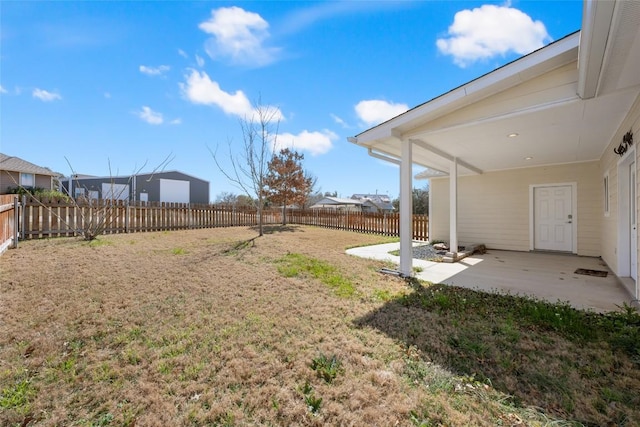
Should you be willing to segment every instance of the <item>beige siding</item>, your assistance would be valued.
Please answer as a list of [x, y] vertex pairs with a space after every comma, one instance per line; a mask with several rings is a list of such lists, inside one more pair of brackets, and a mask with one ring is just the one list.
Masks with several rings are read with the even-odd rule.
[[[577, 251], [579, 255], [594, 256], [600, 255], [600, 230], [602, 215], [602, 194], [601, 175], [598, 161], [554, 166], [539, 167], [487, 173], [480, 175], [458, 177], [458, 238], [461, 243], [484, 243], [489, 248], [524, 251], [530, 250], [530, 185], [538, 185], [564, 183], [577, 183]], [[430, 191], [433, 198], [430, 214], [431, 234], [432, 240], [449, 240], [449, 182], [448, 178], [431, 179]]]
[[18, 186], [19, 178], [19, 174], [16, 172], [0, 171], [0, 194], [6, 194], [9, 188], [14, 188]]
[[[618, 185], [618, 163], [621, 158], [613, 151], [622, 141], [623, 135], [631, 129], [634, 134], [634, 146], [638, 144], [640, 133], [640, 97], [634, 105], [626, 119], [620, 127], [618, 131], [604, 151], [600, 161], [600, 173], [602, 178], [607, 172], [609, 175], [609, 203], [610, 211], [609, 216], [603, 216], [601, 234], [600, 238], [601, 242], [601, 255], [603, 259], [616, 274], [619, 270], [617, 254], [619, 236], [618, 223], [619, 208]], [[636, 166], [638, 169], [638, 153], [636, 148]], [[640, 189], [635, 193], [638, 194], [640, 190]]]
[[50, 190], [52, 189], [52, 178], [51, 176], [39, 175], [35, 175], [35, 187]]
[[[20, 178], [20, 174], [17, 172], [4, 171], [0, 171], [0, 194], [6, 194], [9, 188], [14, 188], [19, 186]], [[47, 189], [52, 189], [52, 177], [45, 175], [41, 175], [35, 174], [35, 187]]]
[[426, 125], [417, 128], [415, 132], [444, 128], [489, 117], [493, 117], [526, 108], [532, 105], [539, 105], [556, 101], [561, 98], [570, 98], [575, 97], [577, 86], [577, 61], [571, 63], [545, 74], [543, 77], [534, 79], [524, 82], [504, 91], [493, 94], [489, 97], [473, 104], [457, 110], [454, 114], [448, 114], [434, 120], [429, 121]]

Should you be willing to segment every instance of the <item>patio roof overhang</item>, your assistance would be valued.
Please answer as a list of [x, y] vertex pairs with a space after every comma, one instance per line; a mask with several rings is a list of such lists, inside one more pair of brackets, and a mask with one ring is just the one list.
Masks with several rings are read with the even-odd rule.
[[640, 93], [640, 5], [636, 2], [587, 2], [585, 4], [584, 30], [568, 36], [357, 135], [349, 140], [368, 149], [370, 153], [398, 161], [401, 157], [401, 140], [412, 140], [412, 163], [427, 168], [422, 177], [440, 176], [448, 173], [452, 157], [458, 159], [458, 174], [463, 175], [527, 167], [590, 161], [598, 160]]
[[607, 2], [585, 0], [583, 10], [583, 30], [572, 34], [357, 135], [347, 140], [368, 149], [369, 154], [400, 165], [400, 205], [401, 223], [408, 224], [401, 231], [400, 272], [411, 276], [411, 190], [412, 164], [426, 168], [418, 176], [424, 178], [450, 176], [450, 246], [457, 249], [457, 175], [481, 174], [486, 172], [538, 166], [594, 161], [599, 159], [635, 104], [640, 102], [640, 2], [621, 1]]

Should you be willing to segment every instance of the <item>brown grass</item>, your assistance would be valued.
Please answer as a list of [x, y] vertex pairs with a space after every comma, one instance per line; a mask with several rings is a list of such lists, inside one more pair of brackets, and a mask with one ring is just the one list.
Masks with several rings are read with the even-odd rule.
[[[404, 281], [377, 273], [382, 263], [346, 256], [346, 247], [383, 242], [382, 237], [308, 227], [271, 227], [265, 236], [255, 239], [256, 232], [248, 227], [104, 236], [90, 243], [71, 238], [23, 242], [0, 259], [0, 425], [163, 426], [212, 425], [316, 426], [471, 425], [543, 425], [559, 417], [600, 422], [608, 415], [583, 417], [561, 405], [560, 410], [543, 399], [521, 394], [516, 375], [508, 372], [509, 366], [497, 371], [501, 391], [495, 390], [488, 381], [478, 382], [460, 366], [447, 366], [436, 347], [443, 345], [438, 336], [456, 333], [436, 312], [425, 313], [414, 306], [394, 302], [414, 293]], [[333, 274], [354, 287], [356, 293], [345, 295], [305, 270], [283, 275], [282, 265], [292, 253], [332, 268]], [[326, 381], [310, 366], [319, 356], [336, 356], [341, 366], [333, 381]], [[548, 343], [567, 357], [581, 350], [568, 341], [552, 335]], [[534, 357], [519, 348], [513, 363], [532, 363], [544, 350], [532, 349]], [[638, 421], [638, 410], [626, 412], [627, 420]], [[520, 394], [516, 406], [505, 392]], [[627, 385], [637, 387], [637, 377], [631, 377]], [[605, 348], [598, 357], [608, 357]]]

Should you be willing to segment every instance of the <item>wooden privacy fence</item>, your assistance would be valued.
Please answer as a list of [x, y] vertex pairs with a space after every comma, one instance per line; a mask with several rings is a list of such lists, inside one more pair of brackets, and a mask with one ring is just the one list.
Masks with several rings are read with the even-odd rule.
[[[47, 199], [24, 198], [20, 216], [21, 238], [27, 239], [81, 235], [84, 230], [100, 227], [103, 234], [126, 233], [237, 226], [254, 226], [258, 224], [257, 210], [250, 208], [237, 208], [226, 206], [171, 203], [135, 202], [93, 200], [89, 202], [75, 202], [62, 199], [51, 200]], [[281, 211], [265, 211], [263, 217], [264, 224], [281, 223]]]
[[17, 246], [18, 238], [17, 216], [18, 212], [18, 200], [16, 195], [0, 195], [0, 254], [4, 252], [8, 248]]
[[[321, 227], [341, 229], [366, 233], [377, 234], [389, 236], [399, 236], [400, 224], [399, 213], [377, 213], [365, 212], [343, 211], [332, 209], [312, 209], [304, 210], [292, 209], [287, 211], [286, 218], [289, 223], [296, 224], [312, 225]], [[428, 215], [413, 215], [413, 239], [418, 240], [428, 240]]]
[[[23, 197], [19, 217], [19, 226], [21, 239], [31, 239], [80, 235], [89, 227], [101, 227], [102, 234], [142, 232], [238, 226], [255, 226], [259, 223], [256, 209], [217, 205], [202, 205], [192, 204], [114, 201], [116, 202], [94, 200], [90, 202], [82, 203], [58, 199], [54, 200]], [[286, 209], [286, 219], [289, 224], [311, 225], [315, 226], [391, 236], [399, 236], [400, 219], [398, 213], [370, 213], [343, 211], [332, 209]], [[417, 240], [428, 240], [428, 219], [426, 215], [413, 215], [413, 238]], [[265, 209], [263, 213], [263, 224], [282, 224], [282, 209]]]

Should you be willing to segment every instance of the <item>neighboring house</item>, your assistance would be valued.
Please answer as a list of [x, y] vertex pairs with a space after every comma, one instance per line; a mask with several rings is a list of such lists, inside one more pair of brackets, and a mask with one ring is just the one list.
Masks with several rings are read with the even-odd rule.
[[75, 198], [102, 199], [112, 199], [134, 201], [209, 204], [209, 182], [177, 171], [163, 171], [163, 172], [112, 177], [97, 177], [85, 175], [75, 175], [62, 180], [63, 191]]
[[459, 243], [484, 243], [489, 248], [522, 251], [553, 251], [601, 257], [638, 299], [638, 208], [640, 151], [632, 141], [640, 139], [640, 1], [594, 1], [586, 0], [583, 8], [582, 29], [366, 131], [348, 140], [368, 149], [371, 155], [400, 165], [401, 273], [411, 274], [411, 188], [414, 163], [427, 169], [419, 175], [430, 180], [429, 238], [448, 240], [454, 249]]
[[345, 211], [356, 211], [361, 212], [362, 210], [363, 202], [353, 199], [342, 198], [334, 197], [324, 197], [309, 208], [314, 209], [333, 209]]
[[57, 178], [61, 175], [45, 167], [38, 166], [20, 158], [0, 153], [0, 194], [7, 194], [9, 190], [17, 187], [32, 188], [41, 188], [47, 190], [57, 190]]
[[[351, 196], [351, 199], [359, 200], [363, 202], [368, 201], [370, 202], [371, 212], [393, 212], [394, 208], [392, 203], [388, 195], [374, 194], [355, 194]], [[368, 204], [367, 208], [370, 206]]]

